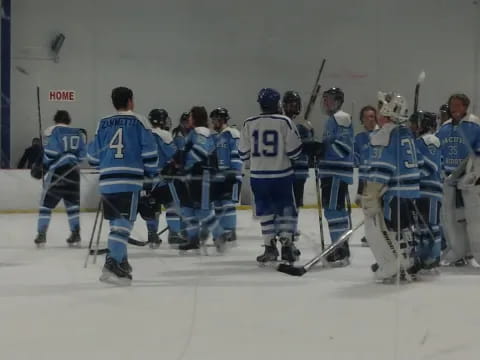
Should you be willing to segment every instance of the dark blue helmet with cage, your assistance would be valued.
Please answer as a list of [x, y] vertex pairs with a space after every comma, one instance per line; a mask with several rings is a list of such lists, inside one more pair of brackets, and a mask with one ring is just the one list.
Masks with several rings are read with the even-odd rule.
[[258, 94], [257, 101], [260, 105], [263, 112], [270, 113], [280, 113], [280, 101], [281, 97], [279, 92], [271, 88], [262, 88]]
[[152, 126], [159, 127], [163, 129], [169, 129], [171, 126], [171, 120], [170, 120], [168, 112], [164, 109], [152, 109], [148, 115], [148, 119], [152, 125]]
[[225, 124], [230, 118], [229, 113], [227, 109], [222, 107], [219, 107], [210, 112], [210, 117], [212, 119], [221, 119], [225, 121]]
[[335, 100], [339, 102], [340, 106], [344, 103], [344, 94], [343, 90], [337, 87], [333, 87], [323, 92], [323, 97], [330, 96], [332, 96]]
[[291, 90], [285, 92], [282, 101], [282, 105], [285, 112], [287, 116], [291, 116], [292, 115], [297, 116], [300, 114], [302, 105], [301, 100], [301, 98], [298, 92]]

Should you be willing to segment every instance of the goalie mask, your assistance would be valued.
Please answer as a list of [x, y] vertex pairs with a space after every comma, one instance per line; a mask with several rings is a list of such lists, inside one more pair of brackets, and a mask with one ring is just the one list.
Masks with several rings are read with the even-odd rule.
[[408, 120], [408, 108], [407, 103], [404, 97], [398, 94], [392, 92], [388, 93], [379, 91], [378, 94], [378, 104], [379, 114], [382, 116], [387, 117], [396, 122], [403, 122]]

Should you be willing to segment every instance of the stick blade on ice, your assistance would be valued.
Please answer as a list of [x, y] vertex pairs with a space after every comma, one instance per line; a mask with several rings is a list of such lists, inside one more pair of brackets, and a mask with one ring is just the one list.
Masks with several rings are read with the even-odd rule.
[[292, 265], [283, 263], [278, 265], [277, 270], [277, 271], [293, 276], [302, 276], [307, 272], [305, 268], [303, 266], [299, 267], [296, 267]]

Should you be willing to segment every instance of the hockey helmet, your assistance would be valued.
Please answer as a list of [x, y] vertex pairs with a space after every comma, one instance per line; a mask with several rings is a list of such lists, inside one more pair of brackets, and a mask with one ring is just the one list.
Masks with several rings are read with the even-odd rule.
[[257, 101], [260, 105], [262, 111], [271, 112], [276, 113], [274, 112], [279, 112], [280, 108], [280, 101], [281, 97], [279, 92], [274, 89], [270, 88], [262, 88], [259, 92], [257, 97]]
[[408, 108], [407, 104], [406, 99], [402, 96], [393, 92], [385, 92], [379, 91], [378, 96], [379, 114], [383, 116], [388, 117], [395, 121], [400, 122], [405, 122], [408, 118]]
[[148, 115], [148, 119], [152, 125], [152, 126], [159, 127], [162, 129], [166, 129], [166, 130], [170, 129], [171, 125], [171, 120], [170, 120], [168, 112], [164, 109], [152, 109]]
[[289, 90], [284, 93], [282, 101], [282, 105], [284, 110], [287, 115], [294, 115], [296, 116], [300, 114], [302, 106], [301, 99], [301, 98], [298, 92], [291, 90]]

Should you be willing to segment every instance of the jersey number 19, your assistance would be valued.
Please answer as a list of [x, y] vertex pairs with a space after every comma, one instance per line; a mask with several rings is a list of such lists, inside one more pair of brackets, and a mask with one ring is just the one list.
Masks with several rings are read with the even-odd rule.
[[273, 157], [277, 156], [278, 152], [278, 132], [274, 130], [264, 130], [262, 133], [258, 130], [254, 130], [252, 134], [254, 142], [253, 147], [253, 151], [252, 156], [255, 157], [265, 156], [268, 157]]

